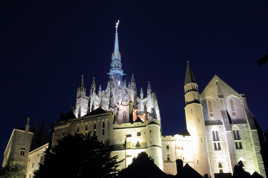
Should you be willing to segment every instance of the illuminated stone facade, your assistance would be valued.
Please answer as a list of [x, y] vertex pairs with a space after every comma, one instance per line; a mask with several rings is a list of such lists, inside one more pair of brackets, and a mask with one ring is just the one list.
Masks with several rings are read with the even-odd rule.
[[29, 151], [28, 157], [26, 171], [26, 178], [34, 178], [34, 172], [39, 169], [40, 163], [43, 164], [45, 153], [45, 152], [48, 148], [49, 144], [48, 143], [35, 149], [30, 152]]
[[245, 166], [245, 170], [252, 174], [255, 171], [265, 177], [266, 175], [262, 157], [260, 151], [261, 150], [256, 121], [249, 109], [244, 95], [238, 93], [216, 75], [212, 79], [205, 88], [201, 94], [199, 94], [198, 85], [188, 62], [187, 66], [184, 86], [185, 96], [185, 112], [186, 124], [189, 135], [187, 136], [179, 135], [162, 137], [162, 145], [164, 160], [164, 171], [170, 174], [177, 174], [175, 159], [179, 159], [183, 160], [184, 164], [187, 163], [196, 170], [203, 175], [207, 174], [213, 177], [215, 173], [233, 173], [233, 167], [241, 160]]
[[[52, 147], [57, 144], [58, 140], [69, 134], [81, 133], [97, 136], [98, 140], [114, 146], [113, 155], [118, 155], [118, 160], [125, 160], [119, 164], [119, 169], [126, 168], [139, 153], [146, 152], [160, 169], [169, 174], [177, 174], [176, 160], [181, 159], [184, 164], [188, 164], [196, 170], [202, 175], [207, 174], [212, 177], [218, 172], [232, 173], [234, 165], [243, 160], [246, 170], [252, 173], [255, 171], [266, 177], [262, 158], [260, 152], [260, 144], [257, 129], [256, 122], [247, 105], [245, 97], [234, 90], [217, 76], [215, 75], [200, 95], [198, 85], [188, 62], [187, 66], [184, 86], [185, 100], [185, 113], [186, 125], [188, 133], [184, 134], [178, 134], [171, 136], [162, 136], [161, 131], [161, 121], [157, 98], [149, 82], [145, 95], [142, 89], [138, 92], [134, 76], [132, 76], [128, 84], [124, 78], [125, 74], [122, 68], [118, 37], [118, 22], [116, 26], [115, 41], [108, 81], [105, 89], [96, 86], [94, 78], [88, 93], [86, 89], [83, 76], [82, 76], [80, 85], [77, 89], [76, 100], [74, 109], [68, 113], [62, 115], [59, 121], [55, 124], [52, 137]], [[47, 149], [47, 144], [33, 151], [27, 150], [27, 155], [24, 163], [27, 168], [27, 178], [32, 178], [34, 170], [38, 169], [38, 162], [40, 162], [45, 150]], [[4, 154], [4, 161], [11, 157], [9, 151], [11, 147], [11, 142], [10, 140]], [[28, 146], [31, 144], [27, 142]]]

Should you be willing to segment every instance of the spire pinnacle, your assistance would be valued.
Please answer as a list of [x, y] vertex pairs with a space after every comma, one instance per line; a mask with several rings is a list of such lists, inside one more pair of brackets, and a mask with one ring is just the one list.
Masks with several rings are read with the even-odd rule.
[[185, 85], [189, 83], [195, 83], [196, 81], [195, 77], [193, 73], [190, 65], [190, 61], [188, 60], [187, 60], [187, 64], [185, 76], [185, 82], [184, 83]]
[[110, 71], [108, 74], [110, 75], [110, 77], [116, 78], [120, 80], [121, 80], [121, 79], [124, 74], [123, 69], [122, 71], [121, 56], [119, 49], [118, 31], [118, 29], [120, 20], [119, 22], [119, 19], [116, 23], [115, 28], [115, 35], [114, 46], [114, 50], [112, 56], [112, 60], [111, 64]]
[[85, 84], [84, 86], [84, 75], [82, 73], [81, 77], [81, 81], [80, 86], [82, 88], [84, 88]]
[[117, 55], [118, 58], [120, 54], [119, 49], [118, 34], [119, 21], [120, 23], [119, 19], [116, 23], [115, 28], [115, 38], [114, 51], [114, 55]]
[[25, 131], [29, 131], [30, 129], [30, 117], [28, 117], [26, 118]]
[[90, 94], [93, 94], [95, 92], [96, 88], [96, 86], [95, 77], [93, 77], [91, 85], [91, 87], [90, 91], [91, 89]]
[[143, 89], [141, 87], [140, 92], [140, 97], [142, 100], [144, 96], [143, 92]]
[[149, 95], [152, 91], [150, 81], [148, 81], [147, 90], [147, 95]]

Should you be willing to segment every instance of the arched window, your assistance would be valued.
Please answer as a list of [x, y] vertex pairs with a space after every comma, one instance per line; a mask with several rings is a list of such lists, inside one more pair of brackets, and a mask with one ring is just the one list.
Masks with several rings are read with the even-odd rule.
[[219, 162], [218, 165], [219, 173], [223, 173], [223, 167], [221, 162]]
[[213, 110], [212, 101], [208, 100], [207, 102], [208, 106], [208, 112], [210, 117], [213, 117]]
[[221, 145], [219, 137], [218, 131], [212, 131], [212, 135], [213, 141], [214, 150], [217, 151], [221, 150]]

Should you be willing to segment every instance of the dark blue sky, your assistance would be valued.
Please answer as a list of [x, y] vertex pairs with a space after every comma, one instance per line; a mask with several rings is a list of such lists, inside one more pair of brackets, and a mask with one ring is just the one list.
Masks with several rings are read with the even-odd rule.
[[56, 0], [37, 1], [33, 0], [10, 0], [0, 2], [0, 47], [1, 73], [0, 112], [1, 116], [0, 133], [0, 151], [2, 150], [13, 128], [24, 126], [25, 117], [29, 115], [35, 123], [42, 120], [52, 122], [57, 120], [60, 112], [68, 111], [74, 103], [75, 91], [82, 73], [86, 76], [87, 87], [95, 75], [98, 84], [106, 86], [107, 74], [109, 68], [113, 46], [114, 24], [118, 17], [121, 21], [119, 31], [120, 48], [122, 55], [123, 67], [128, 79], [133, 72], [136, 79], [138, 87], [146, 87], [147, 81], [151, 81], [152, 87], [158, 96], [162, 120], [163, 134], [173, 134], [185, 128], [184, 113], [183, 84], [186, 60], [190, 60], [201, 90], [206, 85], [213, 75], [217, 74], [237, 91], [247, 95], [250, 108], [263, 128], [268, 129], [267, 113], [268, 89], [268, 64], [262, 67], [257, 67], [256, 60], [268, 52], [268, 1], [149, 1], [120, 1]]

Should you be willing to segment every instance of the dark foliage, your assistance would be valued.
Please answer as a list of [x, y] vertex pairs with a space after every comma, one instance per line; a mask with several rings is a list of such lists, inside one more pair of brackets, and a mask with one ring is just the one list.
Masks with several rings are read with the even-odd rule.
[[0, 178], [20, 178], [24, 176], [24, 169], [22, 167], [18, 166], [11, 166], [9, 165], [5, 167], [4, 168], [0, 167]]
[[50, 135], [50, 127], [49, 125], [44, 123], [45, 122], [41, 122], [41, 123], [31, 128], [31, 130], [34, 134], [31, 146], [31, 150], [32, 150], [41, 146], [47, 143], [51, 140]]
[[182, 170], [180, 173], [179, 171], [177, 175], [182, 178], [202, 178], [202, 176], [200, 174], [187, 164], [182, 168]]
[[268, 63], [268, 54], [266, 54], [266, 55], [257, 60], [258, 65], [262, 66], [263, 65]]
[[119, 174], [119, 178], [165, 178], [174, 177], [168, 175], [163, 172], [154, 164], [153, 160], [149, 158], [147, 154], [143, 152], [144, 153], [139, 154], [139, 156], [135, 159], [133, 161], [131, 165], [129, 165], [126, 169], [122, 170]]
[[44, 162], [45, 163], [40, 165], [40, 169], [35, 174], [35, 178], [50, 178], [54, 177], [75, 178], [105, 178], [112, 177], [116, 175], [116, 169], [118, 162], [116, 161], [116, 157], [111, 157], [110, 155], [112, 147], [99, 142], [96, 137], [91, 137], [88, 135], [77, 135], [71, 136], [69, 135], [58, 141], [58, 145], [52, 148], [47, 150]]
[[233, 178], [251, 178], [251, 175], [247, 172], [245, 171], [243, 167], [245, 166], [243, 164], [241, 160], [239, 163], [238, 161], [238, 164], [234, 166]]

